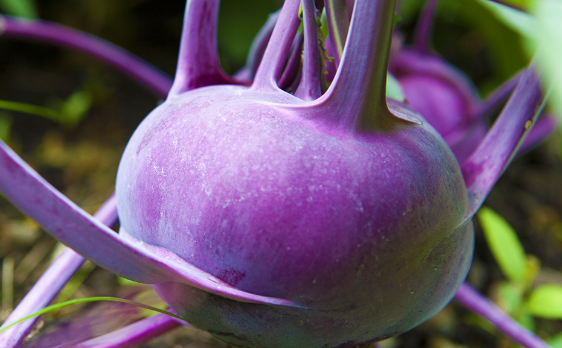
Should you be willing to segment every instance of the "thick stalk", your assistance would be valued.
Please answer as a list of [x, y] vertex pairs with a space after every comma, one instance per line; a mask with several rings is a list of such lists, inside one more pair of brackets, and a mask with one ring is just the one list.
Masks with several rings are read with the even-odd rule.
[[548, 348], [549, 346], [537, 336], [523, 327], [503, 311], [485, 297], [477, 292], [472, 286], [465, 282], [461, 285], [454, 298], [468, 309], [489, 321], [501, 332], [508, 336], [515, 342], [527, 348]]
[[222, 84], [234, 84], [236, 82], [225, 74], [220, 66], [217, 49], [216, 37], [217, 33], [217, 28], [219, 4], [220, 0], [187, 0], [184, 19], [177, 67], [173, 85], [170, 91], [169, 97], [174, 97], [184, 92], [197, 88], [211, 85]]
[[117, 46], [92, 35], [49, 22], [37, 20], [21, 20], [0, 15], [0, 35], [5, 37], [32, 40], [74, 49], [93, 56], [118, 69], [148, 88], [162, 98], [167, 96], [172, 84], [171, 78], [148, 63]]
[[541, 91], [541, 80], [536, 73], [532, 64], [521, 76], [514, 92], [491, 129], [472, 154], [461, 166], [462, 171], [469, 194], [470, 205], [465, 214], [467, 219], [472, 218], [498, 179], [505, 170], [521, 144], [535, 122], [546, 100], [546, 96]]
[[325, 0], [325, 6], [329, 32], [329, 39], [334, 50], [333, 55], [337, 69], [340, 63], [350, 23], [349, 22], [349, 16], [347, 10], [347, 5], [346, 0]]
[[[6, 320], [2, 326], [6, 326], [47, 306], [57, 295], [77, 270], [78, 270], [85, 260], [83, 257], [72, 250], [67, 248], [49, 267]], [[11, 348], [19, 346], [23, 340], [31, 331], [39, 316], [16, 325], [0, 335], [0, 347]], [[96, 213], [94, 217], [106, 226], [111, 226], [117, 222], [117, 212], [115, 195], [108, 199]]]
[[354, 10], [344, 52], [340, 66], [330, 87], [322, 97], [313, 102], [298, 106], [287, 107], [301, 113], [303, 117], [315, 119], [333, 129], [341, 129], [345, 132], [352, 130], [359, 132], [379, 130], [389, 130], [403, 122], [389, 111], [386, 100], [386, 83], [389, 51], [394, 12], [394, 0], [362, 0], [355, 3]]
[[302, 33], [298, 33], [295, 38], [291, 46], [289, 56], [277, 83], [278, 87], [284, 90], [290, 89], [293, 91], [299, 86], [293, 87], [300, 82], [299, 75], [302, 71], [302, 57], [304, 41], [304, 36]]
[[433, 26], [433, 18], [436, 6], [438, 0], [427, 0], [426, 4], [418, 20], [414, 36], [414, 47], [418, 52], [429, 53], [429, 37], [431, 33]]
[[279, 89], [277, 82], [280, 76], [282, 71], [299, 26], [300, 22], [298, 15], [300, 0], [286, 0], [284, 4], [262, 59], [255, 75], [255, 79], [252, 85], [252, 89], [264, 91], [278, 91]]
[[301, 80], [295, 96], [307, 101], [318, 99], [322, 94], [321, 85], [321, 79], [320, 52], [318, 40], [318, 26], [316, 20], [314, 0], [302, 0], [304, 21], [304, 42], [303, 65]]

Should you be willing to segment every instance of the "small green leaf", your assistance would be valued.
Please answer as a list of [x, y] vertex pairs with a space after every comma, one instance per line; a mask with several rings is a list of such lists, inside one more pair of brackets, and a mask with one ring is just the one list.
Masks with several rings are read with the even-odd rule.
[[0, 0], [0, 7], [4, 10], [6, 14], [13, 16], [30, 19], [37, 19], [38, 17], [36, 8], [33, 0]]
[[141, 308], [146, 309], [170, 316], [171, 317], [185, 321], [184, 319], [174, 314], [164, 310], [151, 306], [134, 301], [124, 299], [120, 298], [110, 297], [88, 297], [90, 298], [85, 298], [67, 301], [67, 302], [56, 304], [49, 306], [41, 310], [35, 312], [23, 318], [4, 327], [0, 328], [0, 333], [22, 322], [35, 317], [60, 309], [71, 305], [83, 303], [105, 301], [118, 302], [130, 304]]
[[477, 216], [484, 233], [485, 238], [492, 253], [502, 272], [508, 279], [518, 282], [523, 282], [525, 278], [527, 260], [522, 246], [513, 228], [499, 215], [489, 208], [483, 206], [478, 213]]
[[543, 74], [548, 84], [555, 85], [550, 100], [556, 109], [558, 115], [562, 115], [562, 66], [560, 63], [560, 57], [562, 57], [562, 1], [556, 0], [543, 0], [536, 1], [532, 11], [537, 18], [537, 35], [538, 47], [537, 56], [539, 69]]
[[508, 314], [512, 315], [517, 312], [521, 304], [522, 300], [522, 292], [520, 287], [513, 283], [504, 281], [498, 284], [498, 301], [501, 308], [505, 310]]
[[562, 319], [562, 285], [554, 284], [547, 284], [536, 287], [530, 294], [527, 304], [528, 311], [533, 315], [537, 317], [553, 319]]
[[403, 92], [401, 87], [397, 80], [390, 74], [387, 74], [386, 91], [387, 98], [388, 97], [402, 102], [405, 100]]
[[90, 92], [84, 90], [80, 90], [75, 92], [61, 104], [59, 121], [61, 125], [65, 126], [72, 127], [76, 126], [85, 116], [87, 112], [92, 106], [92, 97]]

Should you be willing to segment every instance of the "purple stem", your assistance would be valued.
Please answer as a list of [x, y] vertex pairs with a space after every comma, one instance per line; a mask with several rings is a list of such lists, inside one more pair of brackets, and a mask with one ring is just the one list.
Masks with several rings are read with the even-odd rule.
[[522, 144], [519, 149], [518, 154], [526, 151], [533, 147], [542, 141], [555, 131], [558, 126], [557, 117], [553, 115], [546, 114], [542, 114], [538, 119], [533, 127], [530, 131]]
[[[280, 77], [278, 81], [278, 87], [284, 90], [291, 89], [293, 85], [298, 84], [299, 80], [299, 75], [302, 71], [301, 67], [302, 65], [302, 56], [304, 40], [304, 36], [302, 33], [298, 33], [295, 38], [292, 44], [290, 51], [289, 57]], [[295, 90], [295, 88], [291, 90]]]
[[522, 74], [523, 73], [519, 73], [504, 83], [494, 91], [491, 95], [487, 97], [484, 101], [478, 108], [476, 112], [475, 119], [486, 118], [488, 119], [498, 114], [508, 100], [516, 86]]
[[47, 43], [75, 49], [96, 57], [130, 76], [153, 91], [159, 96], [163, 98], [167, 96], [172, 84], [170, 78], [153, 66], [119, 47], [92, 35], [49, 22], [37, 20], [25, 20], [12, 18], [0, 15], [0, 34], [6, 37], [35, 40]]
[[180, 326], [184, 325], [192, 327], [191, 325], [164, 314], [159, 314], [146, 318], [125, 327], [110, 333], [92, 339], [73, 346], [73, 348], [122, 348], [135, 346], [146, 342], [170, 331]]
[[[5, 326], [47, 306], [57, 295], [77, 270], [78, 270], [85, 260], [83, 257], [72, 250], [67, 248], [63, 252], [50, 266], [14, 310], [3, 324]], [[11, 328], [0, 335], [0, 347], [8, 348], [17, 347], [30, 332], [36, 322], [39, 318], [37, 317], [23, 322]], [[94, 218], [98, 220], [109, 227], [117, 222], [117, 217], [116, 200], [113, 194], [95, 214]]]
[[59, 192], [41, 177], [7, 146], [0, 140], [0, 191], [17, 207], [40, 225], [54, 237], [100, 266], [121, 276], [141, 283], [152, 284], [174, 281], [201, 289], [225, 297], [240, 301], [298, 307], [302, 307], [291, 301], [252, 294], [240, 290], [197, 268], [166, 249], [150, 245], [127, 235], [124, 231], [119, 235], [95, 219]]
[[300, 0], [286, 0], [282, 8], [278, 19], [260, 64], [256, 73], [252, 87], [254, 90], [271, 91], [278, 91], [279, 89], [277, 82], [280, 76], [296, 34], [300, 23], [298, 15]]
[[329, 31], [329, 39], [333, 49], [334, 59], [336, 68], [339, 66], [343, 52], [344, 47], [349, 28], [349, 17], [347, 9], [348, 6], [346, 0], [326, 0], [325, 3], [326, 13]]
[[389, 0], [356, 1], [346, 44], [340, 66], [332, 83], [326, 93], [320, 98], [313, 102], [291, 108], [296, 111], [307, 115], [306, 117], [318, 119], [328, 124], [330, 128], [335, 129], [362, 131], [384, 130], [391, 129], [401, 121], [389, 111], [386, 99], [386, 83], [389, 51], [394, 13], [394, 0]]
[[414, 35], [414, 46], [417, 51], [424, 53], [430, 53], [429, 44], [429, 37], [431, 33], [433, 25], [433, 18], [435, 10], [438, 0], [427, 0], [427, 1], [422, 13], [419, 18], [416, 27]]
[[217, 49], [216, 37], [219, 5], [219, 0], [188, 0], [186, 6], [177, 68], [174, 80], [169, 96], [173, 97], [193, 89], [206, 86], [220, 84], [235, 84], [235, 81], [224, 73], [220, 66]]
[[498, 179], [505, 170], [537, 118], [540, 111], [545, 103], [546, 97], [541, 91], [541, 81], [532, 65], [522, 74], [515, 90], [494, 125], [473, 153], [461, 166], [466, 185], [469, 193], [470, 205], [465, 215], [467, 219], [472, 218]]
[[524, 328], [518, 323], [485, 297], [479, 293], [471, 286], [466, 282], [461, 285], [454, 298], [471, 311], [488, 320], [500, 331], [509, 337], [515, 342], [527, 348], [546, 348], [550, 347], [546, 343], [533, 333]]
[[318, 26], [316, 20], [314, 0], [302, 0], [303, 7], [304, 27], [304, 42], [303, 65], [303, 69], [299, 86], [294, 95], [306, 101], [314, 100], [318, 98], [322, 95], [321, 84], [321, 72], [320, 51], [318, 41]]

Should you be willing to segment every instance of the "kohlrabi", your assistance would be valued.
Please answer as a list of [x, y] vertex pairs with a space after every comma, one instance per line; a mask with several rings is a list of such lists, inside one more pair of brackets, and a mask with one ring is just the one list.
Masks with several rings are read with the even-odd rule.
[[[318, 42], [314, 0], [303, 0], [304, 52], [293, 94], [279, 88], [298, 30], [300, 0], [286, 0], [256, 71], [234, 79], [220, 70], [215, 41], [218, 0], [188, 0], [178, 66], [174, 83], [166, 100], [143, 121], [128, 143], [118, 170], [116, 193], [121, 230], [118, 236], [52, 188], [3, 143], [0, 147], [0, 191], [59, 240], [89, 259], [123, 277], [152, 285], [175, 312], [196, 326], [233, 345], [243, 347], [350, 347], [403, 333], [432, 316], [450, 301], [468, 273], [473, 251], [473, 231], [471, 219], [535, 121], [544, 99], [532, 66], [522, 74], [512, 96], [494, 126], [470, 156], [460, 164], [440, 134], [409, 105], [386, 98], [385, 88], [394, 12], [394, 0], [356, 0], [344, 48], [332, 83], [324, 93], [322, 85], [321, 49]], [[326, 9], [333, 8], [334, 1], [326, 0]]]

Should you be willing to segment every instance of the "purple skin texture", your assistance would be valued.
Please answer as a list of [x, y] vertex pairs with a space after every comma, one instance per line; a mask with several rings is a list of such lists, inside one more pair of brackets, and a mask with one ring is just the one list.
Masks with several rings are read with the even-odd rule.
[[[263, 347], [323, 347], [350, 346], [395, 335], [420, 324], [448, 303], [466, 276], [473, 253], [472, 223], [463, 219], [469, 200], [456, 159], [437, 132], [407, 107], [393, 102], [388, 110], [384, 90], [393, 2], [358, 1], [346, 49], [333, 85], [322, 98], [307, 102], [280, 90], [275, 83], [294, 36], [294, 24], [300, 1], [286, 1], [252, 87], [220, 86], [201, 88], [171, 97], [144, 120], [129, 142], [119, 166], [116, 189], [122, 233], [169, 250], [186, 261], [245, 292], [290, 300], [307, 308], [244, 304], [175, 282], [153, 285], [166, 302], [188, 321], [233, 345]], [[374, 61], [383, 61], [371, 70]], [[372, 51], [364, 52], [365, 42]]]
[[[195, 325], [236, 346], [288, 347], [348, 346], [392, 336], [409, 329], [436, 313], [450, 300], [467, 273], [472, 255], [473, 237], [471, 218], [508, 164], [538, 115], [544, 101], [533, 68], [524, 73], [510, 101], [485, 139], [461, 168], [441, 136], [420, 116], [405, 105], [386, 99], [384, 93], [393, 7], [393, 1], [357, 1], [341, 63], [330, 89], [316, 100], [304, 101], [276, 87], [299, 24], [296, 14], [300, 1], [286, 1], [251, 87], [218, 84], [229, 83], [218, 66], [196, 65], [199, 58], [187, 53], [186, 48], [215, 29], [200, 25], [202, 32], [189, 29], [190, 20], [217, 12], [218, 1], [189, 1], [174, 91], [139, 127], [125, 151], [118, 173], [117, 197], [122, 229], [118, 236], [53, 189], [4, 144], [0, 144], [0, 192], [62, 242], [102, 266], [128, 278], [152, 284], [171, 306]], [[216, 48], [203, 48], [204, 62], [215, 62]], [[302, 75], [314, 80], [315, 73]]]

